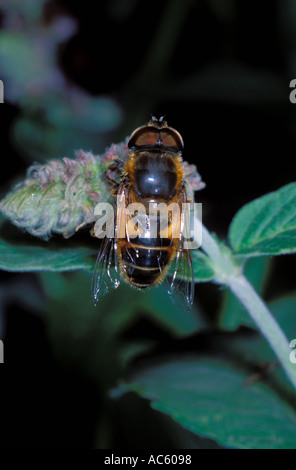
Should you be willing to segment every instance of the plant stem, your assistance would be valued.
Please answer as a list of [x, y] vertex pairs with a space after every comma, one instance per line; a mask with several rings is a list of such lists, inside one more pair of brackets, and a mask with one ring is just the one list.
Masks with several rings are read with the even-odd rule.
[[[215, 280], [221, 284], [226, 284], [244, 306], [258, 327], [258, 328], [265, 337], [274, 351], [287, 375], [296, 390], [296, 366], [289, 359], [290, 351], [289, 342], [262, 299], [255, 291], [252, 286], [234, 263], [230, 255], [222, 250], [219, 244], [202, 224], [200, 220], [196, 218], [195, 222], [196, 234], [196, 241], [200, 243], [201, 247], [211, 260], [216, 273]], [[202, 238], [200, 241], [200, 234], [202, 234]]]
[[240, 271], [231, 258], [228, 252], [222, 251], [221, 246], [217, 240], [213, 237], [203, 224], [199, 218], [195, 217], [194, 224], [194, 239], [197, 243], [202, 249], [209, 257], [212, 262], [215, 272], [216, 276], [215, 277], [217, 282], [223, 284], [227, 283], [228, 277], [235, 275], [240, 272]]
[[199, 227], [199, 232], [201, 233], [202, 237], [199, 241], [201, 245], [203, 250], [208, 254], [211, 259], [215, 264], [216, 265], [220, 265], [220, 263], [223, 263], [221, 250], [217, 242], [214, 238], [200, 221], [201, 220], [197, 219], [195, 221], [196, 225], [197, 223], [196, 227]]
[[296, 365], [290, 362], [289, 357], [291, 351], [289, 347], [289, 343], [286, 337], [263, 301], [246, 278], [242, 275], [231, 278], [228, 283], [230, 289], [241, 302], [257, 325], [259, 329], [268, 341], [278, 358], [291, 382], [296, 390]]

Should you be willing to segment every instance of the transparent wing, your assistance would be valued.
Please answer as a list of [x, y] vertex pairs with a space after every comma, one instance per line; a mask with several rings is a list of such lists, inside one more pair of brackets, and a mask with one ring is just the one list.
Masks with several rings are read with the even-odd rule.
[[[118, 257], [117, 252], [117, 237], [120, 236], [121, 228], [125, 223], [125, 206], [124, 203], [116, 207], [116, 211], [114, 229], [114, 238], [105, 237], [102, 242], [98, 255], [93, 275], [92, 284], [92, 297], [95, 305], [100, 297], [115, 289], [119, 286], [121, 281]], [[123, 184], [121, 184], [117, 194], [120, 199], [125, 195], [126, 190]]]
[[95, 306], [100, 296], [107, 294], [110, 290], [115, 289], [120, 285], [120, 277], [116, 246], [116, 242], [114, 238], [105, 238], [102, 242], [98, 255], [93, 275], [92, 284], [92, 296]]
[[[178, 229], [179, 233], [173, 235], [177, 238], [179, 238], [178, 245], [173, 247], [175, 253], [169, 269], [167, 273], [166, 279], [168, 286], [168, 292], [173, 302], [185, 306], [188, 311], [192, 308], [194, 297], [194, 276], [191, 250], [184, 247], [184, 245], [187, 246], [186, 242], [190, 239], [190, 211], [188, 206], [182, 208], [181, 217], [181, 222]], [[182, 207], [182, 202], [187, 202], [187, 196], [185, 188], [180, 194], [180, 198], [179, 202]]]
[[181, 247], [176, 253], [172, 262], [166, 278], [168, 286], [168, 292], [173, 302], [186, 307], [187, 311], [192, 308], [194, 297], [194, 277], [191, 250], [185, 250]]

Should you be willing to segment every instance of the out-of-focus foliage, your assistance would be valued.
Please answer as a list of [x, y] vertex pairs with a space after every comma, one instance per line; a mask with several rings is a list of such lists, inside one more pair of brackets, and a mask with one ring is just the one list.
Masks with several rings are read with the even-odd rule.
[[[123, 373], [125, 368], [132, 360], [136, 356], [155, 346], [155, 339], [133, 338], [124, 340], [124, 332], [135, 324], [145, 319], [165, 331], [173, 337], [182, 338], [207, 329], [207, 326], [201, 312], [196, 308], [189, 312], [184, 319], [184, 315], [180, 308], [171, 303], [163, 287], [151, 290], [143, 294], [123, 285], [111, 297], [105, 296], [95, 309], [89, 294], [91, 275], [86, 273], [72, 273], [64, 274], [43, 273], [41, 277], [44, 291], [48, 300], [47, 304], [42, 307], [43, 315], [48, 316], [49, 328], [49, 333], [57, 355], [73, 365], [77, 365], [83, 374], [90, 375], [94, 380], [108, 389]], [[79, 285], [79, 290], [73, 291], [74, 284]]]
[[104, 144], [103, 133], [111, 130], [119, 124], [121, 119], [121, 111], [119, 105], [111, 98], [105, 96], [93, 97], [64, 76], [58, 65], [57, 58], [58, 47], [70, 38], [77, 30], [77, 22], [66, 13], [58, 14], [47, 20], [44, 15], [44, 0], [30, 1], [26, 2], [18, 1], [2, 2], [1, 7], [3, 14], [3, 27], [0, 31], [0, 48], [1, 78], [5, 84], [5, 99], [18, 105], [22, 110], [13, 130], [13, 142], [29, 160], [37, 159], [42, 160], [59, 155], [71, 155], [74, 149], [83, 147], [87, 149], [102, 147]]

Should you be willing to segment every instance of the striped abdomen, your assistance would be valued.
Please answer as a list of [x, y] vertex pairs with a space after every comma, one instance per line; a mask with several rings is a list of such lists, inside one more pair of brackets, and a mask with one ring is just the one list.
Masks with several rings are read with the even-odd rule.
[[[173, 258], [177, 248], [179, 240], [180, 226], [180, 211], [174, 213], [169, 211], [166, 205], [161, 207], [161, 203], [156, 211], [151, 210], [141, 215], [137, 213], [137, 228], [135, 231], [134, 218], [127, 217], [126, 232], [125, 238], [119, 238], [117, 241], [119, 261], [122, 275], [127, 282], [139, 288], [145, 288], [151, 285], [161, 282]], [[155, 210], [156, 203], [151, 203]], [[145, 205], [148, 211], [147, 201]], [[175, 208], [179, 207], [176, 203]]]
[[118, 244], [121, 273], [127, 282], [139, 288], [145, 288], [157, 283], [161, 282], [166, 271], [169, 266], [174, 253], [174, 248], [170, 239], [159, 238], [153, 239], [154, 238], [148, 239], [137, 238], [129, 242], [126, 240], [119, 240]]
[[[128, 177], [129, 187], [128, 203], [141, 203], [145, 208], [145, 215], [139, 216], [140, 234], [134, 239], [127, 228], [126, 237], [117, 239], [118, 253], [122, 277], [129, 283], [139, 288], [145, 288], [161, 282], [174, 256], [179, 237], [180, 227], [180, 216], [175, 217], [172, 212], [168, 212], [170, 203], [174, 202], [180, 212], [179, 203], [178, 205], [180, 188], [183, 176], [183, 170], [181, 157], [172, 154], [141, 151], [130, 154], [125, 167], [125, 172]], [[152, 214], [150, 210], [151, 204], [156, 211]], [[160, 208], [159, 203], [165, 207]], [[127, 222], [131, 220], [127, 216]]]

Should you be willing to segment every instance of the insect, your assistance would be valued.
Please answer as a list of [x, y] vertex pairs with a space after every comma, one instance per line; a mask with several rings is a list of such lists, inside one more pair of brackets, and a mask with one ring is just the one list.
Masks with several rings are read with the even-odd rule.
[[[94, 271], [92, 285], [92, 295], [95, 305], [100, 296], [117, 287], [122, 279], [135, 288], [142, 290], [166, 282], [167, 290], [173, 301], [176, 296], [181, 296], [182, 302], [188, 310], [192, 307], [194, 296], [194, 281], [191, 251], [184, 248], [184, 228], [187, 222], [182, 211], [182, 204], [190, 201], [183, 176], [182, 156], [183, 140], [179, 132], [167, 124], [163, 117], [159, 119], [153, 117], [149, 123], [136, 129], [132, 134], [128, 143], [129, 153], [126, 162], [114, 157], [112, 169], [117, 169], [121, 175], [119, 184], [106, 173], [105, 177], [111, 191], [116, 197], [117, 201], [114, 214], [114, 238], [105, 237], [102, 242]], [[135, 210], [133, 215], [128, 207], [134, 207], [140, 204], [144, 211]], [[167, 211], [167, 207], [179, 208], [179, 211]], [[122, 200], [124, 204], [117, 204]]]

